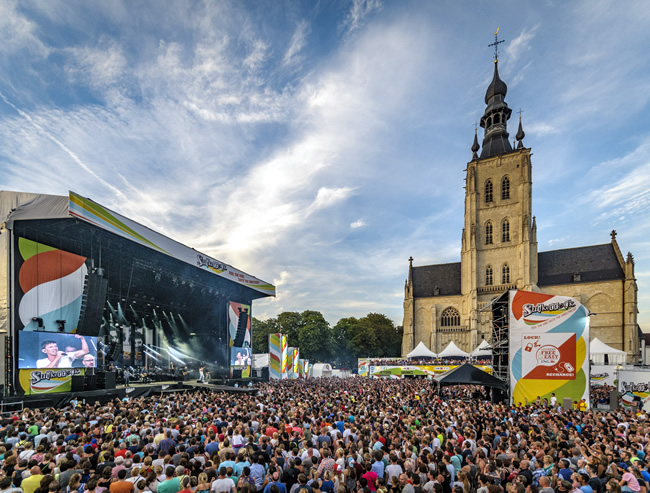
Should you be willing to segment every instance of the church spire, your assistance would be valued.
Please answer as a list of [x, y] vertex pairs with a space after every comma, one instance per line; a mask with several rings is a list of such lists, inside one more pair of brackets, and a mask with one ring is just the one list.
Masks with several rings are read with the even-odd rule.
[[475, 126], [475, 132], [474, 141], [472, 146], [471, 149], [473, 153], [472, 160], [478, 159], [478, 154], [477, 154], [480, 148], [477, 137], [477, 129]]
[[493, 79], [486, 92], [485, 99], [487, 106], [484, 114], [480, 121], [480, 125], [485, 131], [480, 158], [483, 159], [506, 153], [512, 152], [512, 147], [508, 139], [509, 135], [507, 131], [507, 121], [510, 117], [512, 111], [505, 102], [505, 98], [507, 91], [507, 85], [500, 79], [498, 71], [498, 61], [495, 61]]
[[494, 46], [495, 50], [494, 70], [493, 79], [486, 91], [485, 100], [487, 107], [483, 116], [480, 122], [480, 126], [485, 129], [485, 133], [482, 145], [481, 159], [487, 158], [506, 153], [512, 152], [512, 147], [508, 139], [509, 135], [507, 131], [507, 121], [510, 117], [512, 111], [504, 100], [507, 93], [507, 86], [500, 78], [498, 70], [498, 45], [504, 41], [498, 39], [498, 28], [495, 34], [495, 41], [488, 46]]
[[[523, 130], [522, 125], [521, 114], [519, 116], [519, 123], [518, 130], [516, 136], [516, 140], [518, 141], [517, 148], [517, 149], [521, 149], [524, 148], [523, 144], [523, 140], [525, 136], [525, 132]], [[520, 112], [521, 113], [521, 109]]]

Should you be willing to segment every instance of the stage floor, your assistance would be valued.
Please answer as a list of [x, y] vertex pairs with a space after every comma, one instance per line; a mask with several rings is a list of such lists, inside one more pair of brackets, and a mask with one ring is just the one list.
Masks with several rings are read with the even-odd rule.
[[165, 382], [145, 383], [135, 382], [128, 387], [118, 384], [115, 389], [97, 389], [73, 392], [5, 397], [0, 400], [0, 411], [9, 412], [23, 408], [44, 408], [51, 407], [59, 409], [65, 408], [73, 397], [85, 403], [105, 403], [117, 399], [146, 397], [155, 394], [164, 394], [203, 390], [215, 392], [225, 392], [233, 394], [248, 394], [257, 392], [255, 388], [248, 387], [248, 380], [244, 386], [238, 382], [239, 386], [205, 383], [194, 381], [180, 382], [175, 380]]

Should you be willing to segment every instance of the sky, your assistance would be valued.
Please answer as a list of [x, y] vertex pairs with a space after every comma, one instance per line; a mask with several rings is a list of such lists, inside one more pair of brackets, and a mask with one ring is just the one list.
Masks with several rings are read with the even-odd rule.
[[533, 212], [537, 218], [539, 251], [607, 243], [613, 228], [624, 256], [630, 250], [635, 257], [641, 328], [650, 331], [650, 6], [649, 2], [581, 1], [423, 2], [419, 0], [261, 1], [26, 1], [0, 0], [0, 189], [64, 195], [71, 190], [248, 273], [277, 285], [277, 297], [254, 301], [253, 315], [263, 320], [285, 311], [318, 310], [333, 324], [342, 318], [383, 312], [400, 325], [409, 256], [418, 265], [459, 261], [464, 202], [464, 170], [470, 158], [475, 125], [485, 110], [484, 95], [492, 76], [494, 31], [500, 27], [499, 71], [508, 86], [507, 102], [513, 110], [509, 131], [516, 133], [516, 112], [521, 109], [526, 146], [533, 149]]

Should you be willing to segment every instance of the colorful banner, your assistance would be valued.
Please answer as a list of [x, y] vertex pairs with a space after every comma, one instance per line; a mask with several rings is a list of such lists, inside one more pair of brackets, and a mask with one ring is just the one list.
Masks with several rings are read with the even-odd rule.
[[645, 412], [650, 412], [650, 370], [644, 369], [621, 369], [618, 373], [618, 389], [621, 395], [621, 402], [623, 407], [637, 411], [643, 410]]
[[[392, 376], [396, 376], [400, 377], [407, 376], [434, 376], [440, 374], [445, 373], [458, 367], [458, 365], [407, 365], [401, 366], [387, 365], [383, 366], [375, 365], [370, 365], [367, 374], [361, 376], [381, 377]], [[487, 373], [492, 374], [493, 370], [490, 366], [474, 365]]]
[[73, 368], [71, 369], [55, 369], [51, 370], [39, 369], [29, 369], [19, 370], [19, 391], [26, 395], [43, 394], [66, 392], [71, 392], [71, 376], [84, 375], [85, 369], [81, 368]]
[[298, 378], [299, 376], [299, 348], [293, 348], [293, 361], [292, 378]]
[[18, 309], [17, 329], [32, 331], [76, 332], [79, 321], [86, 277], [88, 273], [86, 265], [86, 258], [55, 248], [20, 237], [17, 239], [16, 272], [16, 302]]
[[605, 385], [614, 386], [616, 381], [617, 375], [617, 367], [613, 365], [591, 365], [590, 372], [590, 385], [600, 386]]
[[574, 401], [584, 400], [589, 406], [589, 323], [588, 310], [573, 298], [524, 291], [512, 290], [510, 294], [509, 317], [509, 342], [511, 403], [515, 404], [533, 402], [538, 398], [550, 400], [553, 393], [559, 402], [567, 397]]
[[269, 334], [269, 373], [270, 379], [287, 379], [286, 372], [282, 370], [285, 368], [287, 356], [287, 337], [283, 334]]
[[248, 287], [269, 296], [275, 296], [275, 287], [218, 260], [209, 257], [114, 212], [89, 199], [69, 191], [69, 214], [132, 241], [217, 275]]
[[369, 376], [369, 372], [370, 364], [371, 359], [365, 358], [359, 358], [358, 361], [358, 375], [362, 377], [366, 377]]

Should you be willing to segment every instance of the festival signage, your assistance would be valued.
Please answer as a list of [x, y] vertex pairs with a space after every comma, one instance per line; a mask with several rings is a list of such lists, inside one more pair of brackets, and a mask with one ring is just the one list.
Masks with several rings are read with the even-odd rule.
[[605, 385], [614, 386], [616, 381], [617, 375], [617, 367], [612, 365], [591, 365], [590, 372], [590, 384], [596, 386], [601, 386]]
[[[433, 376], [445, 373], [458, 367], [460, 365], [405, 365], [401, 366], [389, 365], [382, 366], [376, 365], [370, 365], [367, 375], [361, 375], [359, 376], [385, 377], [421, 376]], [[481, 365], [474, 365], [478, 368], [489, 374], [493, 373], [492, 367]]]
[[622, 406], [637, 410], [641, 409], [646, 412], [650, 412], [650, 370], [644, 369], [621, 369], [618, 373], [618, 389], [622, 397]]
[[19, 389], [24, 395], [45, 394], [67, 392], [71, 392], [71, 376], [77, 376], [84, 375], [85, 368], [71, 368], [67, 369], [27, 369], [19, 370]]
[[272, 285], [236, 269], [229, 265], [200, 253], [194, 250], [108, 209], [93, 201], [70, 191], [69, 196], [69, 213], [73, 216], [127, 239], [212, 273], [270, 296], [275, 296], [275, 287]]
[[283, 334], [275, 333], [277, 334], [269, 334], [269, 373], [270, 379], [286, 379], [287, 377], [285, 369], [286, 368], [287, 352], [287, 337]]
[[584, 399], [589, 404], [589, 319], [587, 309], [573, 298], [546, 294], [512, 290], [510, 294], [509, 321], [510, 382], [512, 404], [524, 403], [535, 401], [538, 397], [550, 399], [553, 392], [560, 403], [565, 396], [576, 402]]

